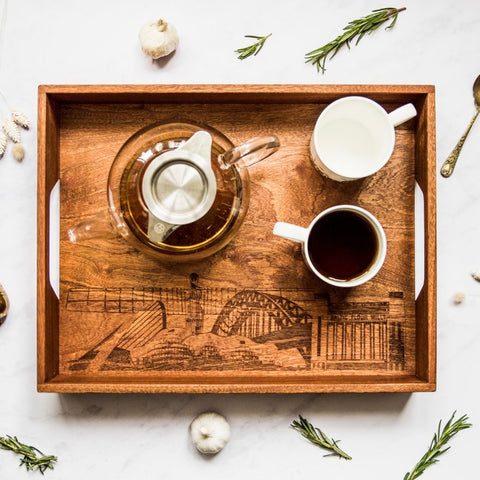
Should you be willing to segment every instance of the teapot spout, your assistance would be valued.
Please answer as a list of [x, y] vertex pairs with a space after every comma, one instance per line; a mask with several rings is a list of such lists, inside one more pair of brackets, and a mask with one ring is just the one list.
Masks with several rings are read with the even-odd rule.
[[72, 227], [67, 231], [68, 237], [71, 243], [76, 243], [91, 239], [106, 238], [113, 238], [117, 236], [117, 233], [121, 233], [122, 228], [127, 228], [121, 225], [115, 226], [108, 215], [104, 213], [101, 213], [88, 220], [82, 222]]

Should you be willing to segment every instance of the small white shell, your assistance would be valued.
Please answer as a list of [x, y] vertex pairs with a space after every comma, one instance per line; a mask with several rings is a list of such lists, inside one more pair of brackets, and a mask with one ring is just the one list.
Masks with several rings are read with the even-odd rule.
[[466, 297], [466, 296], [463, 292], [459, 292], [455, 294], [454, 298], [454, 302], [455, 304], [459, 304], [463, 303]]
[[18, 143], [15, 143], [12, 148], [12, 153], [14, 158], [19, 162], [23, 160], [25, 154], [25, 150], [22, 144]]
[[179, 40], [177, 32], [173, 24], [165, 22], [162, 18], [157, 21], [153, 21], [146, 24], [142, 27], [139, 33], [139, 38], [143, 52], [155, 60], [170, 54], [177, 48]]
[[3, 156], [6, 150], [7, 142], [8, 142], [8, 138], [6, 134], [4, 132], [0, 131], [0, 158]]
[[473, 271], [471, 275], [472, 275], [472, 276], [475, 280], [480, 282], [480, 270], [475, 270], [477, 271]]
[[27, 116], [22, 112], [17, 110], [13, 110], [11, 113], [12, 118], [15, 123], [20, 126], [26, 129], [30, 128], [30, 122]]
[[192, 440], [197, 449], [202, 453], [207, 454], [215, 454], [224, 448], [230, 438], [230, 427], [225, 417], [215, 412], [206, 412], [201, 414], [193, 420], [190, 427]]
[[20, 130], [18, 125], [10, 118], [5, 118], [2, 127], [4, 131], [9, 138], [16, 143], [20, 141]]

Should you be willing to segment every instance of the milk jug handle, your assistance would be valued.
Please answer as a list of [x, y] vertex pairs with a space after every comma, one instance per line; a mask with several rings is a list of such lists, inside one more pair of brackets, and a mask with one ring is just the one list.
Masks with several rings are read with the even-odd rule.
[[248, 167], [261, 161], [277, 151], [280, 145], [280, 144], [276, 136], [264, 136], [253, 138], [218, 156], [220, 167], [223, 169], [227, 169], [234, 164], [240, 168]]

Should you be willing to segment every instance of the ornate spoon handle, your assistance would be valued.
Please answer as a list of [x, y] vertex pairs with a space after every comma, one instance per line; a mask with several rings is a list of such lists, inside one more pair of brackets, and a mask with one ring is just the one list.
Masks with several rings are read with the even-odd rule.
[[440, 172], [443, 177], [450, 177], [453, 172], [463, 145], [472, 127], [480, 112], [480, 107], [477, 109], [466, 130], [452, 151], [443, 164], [441, 168]]

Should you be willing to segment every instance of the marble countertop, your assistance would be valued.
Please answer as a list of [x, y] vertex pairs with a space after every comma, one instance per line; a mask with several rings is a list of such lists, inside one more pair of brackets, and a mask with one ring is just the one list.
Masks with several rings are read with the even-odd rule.
[[[189, 475], [212, 479], [253, 477], [371, 479], [402, 478], [425, 452], [440, 419], [447, 419], [455, 411], [468, 414], [473, 426], [453, 439], [451, 450], [424, 474], [425, 479], [471, 478], [476, 465], [476, 447], [480, 440], [480, 363], [476, 354], [480, 346], [480, 284], [471, 278], [471, 271], [480, 269], [480, 122], [473, 127], [453, 176], [447, 180], [437, 174], [438, 278], [438, 334], [437, 391], [433, 393], [393, 394], [223, 395], [163, 395], [41, 394], [36, 391], [36, 137], [37, 85], [46, 84], [292, 83], [297, 84], [434, 84], [436, 89], [437, 170], [463, 132], [475, 110], [471, 87], [480, 70], [480, 55], [475, 36], [480, 30], [480, 11], [476, 0], [406, 0], [394, 6], [407, 8], [391, 31], [379, 31], [329, 61], [324, 76], [303, 61], [304, 53], [334, 38], [349, 21], [384, 6], [372, 0], [341, 2], [326, 0], [287, 2], [248, 0], [237, 2], [179, 0], [161, 3], [151, 0], [84, 0], [77, 2], [9, 0], [0, 33], [0, 110], [2, 118], [12, 109], [23, 110], [32, 120], [32, 128], [22, 136], [27, 155], [20, 164], [8, 152], [0, 161], [0, 281], [8, 293], [12, 308], [0, 331], [0, 435], [17, 435], [20, 440], [60, 457], [55, 469], [45, 473], [51, 479], [110, 478], [185, 478]], [[229, 419], [233, 438], [220, 454], [207, 458], [197, 453], [190, 440], [188, 426], [198, 412], [217, 409]], [[175, 23], [180, 35], [179, 49], [165, 61], [153, 63], [141, 53], [137, 36], [141, 24], [161, 16]], [[306, 442], [288, 426], [300, 413], [338, 440], [354, 459], [350, 462], [324, 457], [322, 451]], [[258, 56], [240, 62], [232, 52], [246, 43], [242, 35], [274, 33]], [[19, 480], [27, 475], [14, 455], [0, 450], [0, 477]], [[466, 294], [462, 304], [453, 303], [457, 292]]]

